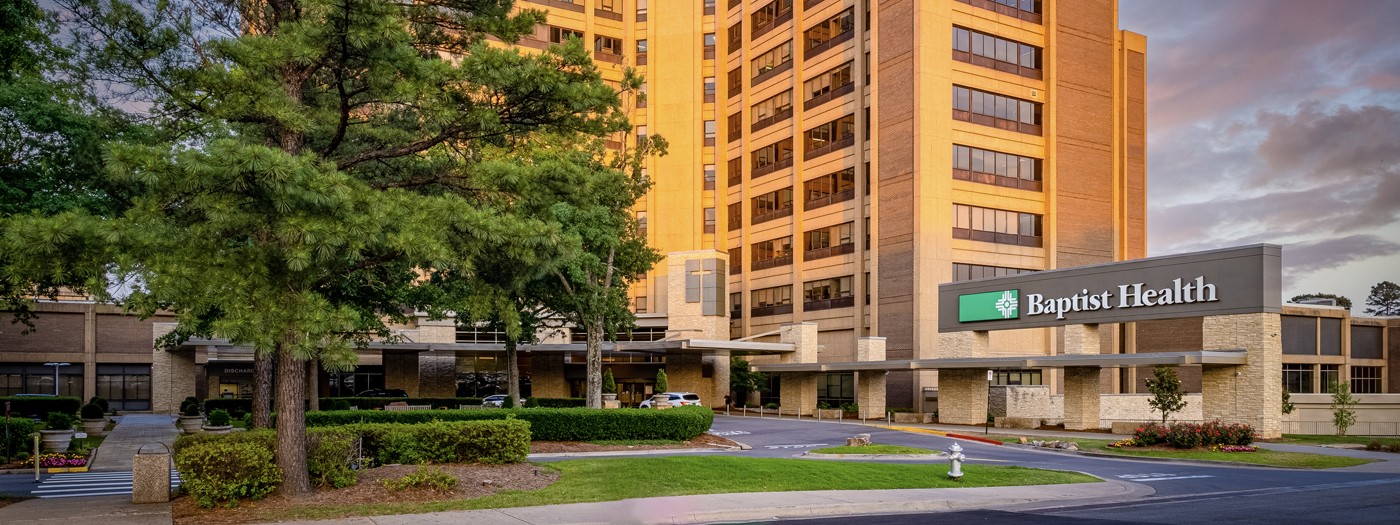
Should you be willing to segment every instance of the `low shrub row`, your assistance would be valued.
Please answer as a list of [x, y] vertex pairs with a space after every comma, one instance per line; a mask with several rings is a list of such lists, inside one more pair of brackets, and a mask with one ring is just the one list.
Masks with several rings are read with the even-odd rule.
[[0, 397], [0, 408], [5, 402], [9, 402], [12, 414], [25, 417], [31, 417], [42, 416], [51, 412], [61, 412], [67, 414], [78, 414], [84, 403], [79, 397], [36, 397], [23, 396], [19, 397]]
[[524, 407], [529, 408], [543, 407], [546, 408], [581, 408], [586, 406], [586, 398], [543, 398], [527, 397]]
[[1218, 445], [1223, 446], [1247, 446], [1252, 444], [1255, 438], [1255, 432], [1249, 425], [1239, 424], [1226, 425], [1214, 420], [1214, 422], [1200, 424], [1192, 423], [1179, 423], [1166, 427], [1155, 424], [1149, 424], [1136, 429], [1133, 440], [1137, 446], [1150, 446], [1166, 443], [1176, 448], [1187, 449], [1201, 446], [1210, 447]]
[[390, 397], [324, 397], [319, 399], [319, 406], [324, 410], [335, 405], [339, 401], [344, 401], [350, 405], [356, 407], [360, 410], [369, 410], [383, 407], [390, 403], [403, 402], [412, 405], [430, 405], [435, 409], [445, 408], [456, 409], [461, 405], [482, 405], [482, 399], [473, 397], [457, 398], [422, 398], [404, 397], [400, 398]]
[[[313, 483], [337, 488], [354, 484], [355, 478], [351, 465], [361, 461], [368, 466], [374, 464], [484, 463], [497, 464], [525, 461], [529, 451], [530, 423], [521, 420], [503, 419], [487, 421], [436, 421], [423, 424], [356, 424], [308, 429], [307, 452], [309, 474]], [[179, 437], [174, 447], [175, 461], [185, 488], [204, 508], [220, 504], [234, 506], [241, 497], [259, 499], [274, 490], [282, 477], [282, 472], [273, 462], [277, 436], [273, 430], [253, 430], [222, 435], [196, 434]]]
[[11, 418], [7, 423], [4, 419], [0, 419], [0, 456], [13, 457], [21, 453], [32, 451], [34, 441], [28, 436], [36, 431], [36, 426], [32, 420], [21, 417]]
[[433, 421], [478, 421], [514, 418], [530, 422], [533, 440], [548, 441], [648, 440], [690, 440], [707, 431], [713, 423], [714, 412], [706, 407], [678, 407], [665, 410], [623, 409], [603, 410], [580, 408], [535, 408], [474, 410], [388, 411], [327, 411], [306, 413], [307, 427], [325, 427], [363, 423], [425, 423]]

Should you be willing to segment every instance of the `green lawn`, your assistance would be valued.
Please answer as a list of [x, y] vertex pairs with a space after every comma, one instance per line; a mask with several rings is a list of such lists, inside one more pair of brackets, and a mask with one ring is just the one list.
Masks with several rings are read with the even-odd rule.
[[623, 500], [629, 498], [747, 492], [767, 492], [840, 489], [851, 490], [1034, 485], [1100, 482], [1097, 478], [1077, 473], [1006, 466], [962, 465], [965, 476], [960, 483], [947, 479], [948, 465], [909, 465], [827, 462], [806, 460], [717, 456], [676, 456], [651, 458], [584, 459], [540, 464], [545, 469], [556, 469], [562, 473], [560, 480], [549, 487], [533, 491], [507, 491], [483, 498], [419, 503], [295, 508], [274, 516], [282, 521], [336, 518], [354, 515], [410, 514], [455, 510], [500, 508]]
[[1309, 445], [1340, 444], [1360, 444], [1365, 445], [1377, 440], [1387, 446], [1400, 442], [1400, 438], [1353, 436], [1317, 435], [1284, 434], [1282, 439], [1273, 440], [1274, 443]]
[[844, 446], [832, 447], [814, 450], [810, 452], [824, 454], [936, 454], [937, 452], [930, 450], [921, 448], [877, 444], [873, 445], [863, 446], [858, 447]]
[[[1256, 452], [1245, 453], [1241, 452], [1230, 453], [1224, 452], [1172, 452], [1168, 451], [1120, 449], [1107, 447], [1111, 440], [1086, 439], [1073, 439], [1079, 446], [1080, 450], [1127, 456], [1169, 458], [1215, 461], [1229, 461], [1271, 466], [1320, 469], [1353, 466], [1373, 462], [1367, 459], [1307, 453], [1277, 451], [1262, 449]], [[1019, 436], [992, 435], [991, 439], [997, 439], [1009, 443], [1019, 443]]]

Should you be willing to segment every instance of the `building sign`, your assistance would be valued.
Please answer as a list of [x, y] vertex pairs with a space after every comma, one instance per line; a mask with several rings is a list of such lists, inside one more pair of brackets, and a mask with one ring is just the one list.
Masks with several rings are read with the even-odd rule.
[[959, 296], [958, 317], [960, 322], [967, 322], [1009, 319], [1018, 317], [1018, 290], [1004, 290], [963, 295]]
[[1260, 245], [1038, 272], [1003, 277], [943, 284], [939, 288], [939, 331], [946, 332], [973, 330], [998, 330], [1082, 324], [1112, 323], [1199, 316], [1281, 311], [1281, 246]]

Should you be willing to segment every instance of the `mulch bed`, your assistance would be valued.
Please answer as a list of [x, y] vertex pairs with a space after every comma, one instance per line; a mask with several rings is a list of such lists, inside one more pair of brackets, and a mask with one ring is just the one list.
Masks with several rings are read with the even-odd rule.
[[319, 489], [307, 496], [293, 498], [273, 495], [259, 501], [243, 500], [237, 508], [200, 509], [195, 499], [189, 496], [182, 496], [172, 500], [172, 514], [176, 525], [215, 524], [227, 525], [265, 522], [268, 516], [298, 507], [343, 506], [373, 503], [405, 503], [477, 498], [490, 495], [502, 490], [537, 490], [557, 481], [559, 474], [525, 463], [506, 465], [465, 465], [449, 464], [428, 466], [429, 469], [439, 468], [458, 479], [458, 484], [450, 490], [439, 490], [431, 488], [414, 488], [396, 491], [385, 487], [380, 480], [400, 478], [417, 472], [419, 467], [415, 465], [385, 466], [366, 470], [358, 474], [358, 484], [340, 489]]
[[633, 446], [617, 445], [606, 446], [579, 442], [535, 441], [531, 443], [531, 453], [600, 452], [647, 450], [658, 450], [704, 448], [728, 448], [720, 446], [737, 447], [737, 443], [728, 439], [708, 434], [704, 434], [690, 441], [672, 445], [637, 445]]

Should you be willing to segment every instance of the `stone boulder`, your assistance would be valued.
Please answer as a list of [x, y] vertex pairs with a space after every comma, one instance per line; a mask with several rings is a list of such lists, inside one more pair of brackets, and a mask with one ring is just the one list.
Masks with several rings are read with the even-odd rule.
[[854, 447], [868, 446], [871, 445], [871, 439], [869, 434], [859, 434], [855, 436], [847, 439], [847, 446]]

